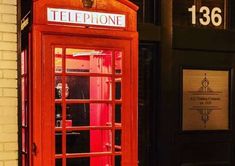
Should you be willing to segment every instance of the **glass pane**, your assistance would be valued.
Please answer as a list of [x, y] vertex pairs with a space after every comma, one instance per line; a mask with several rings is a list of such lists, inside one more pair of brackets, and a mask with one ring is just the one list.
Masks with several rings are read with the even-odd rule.
[[[60, 104], [55, 104], [55, 126], [58, 127], [62, 127], [62, 116], [63, 118], [62, 113], [62, 105]], [[65, 126], [68, 127], [72, 127], [73, 123], [72, 125], [72, 118], [71, 113], [70, 109], [71, 111], [71, 106], [67, 105], [66, 108], [66, 115]]]
[[97, 103], [87, 104], [83, 103], [85, 104], [68, 104], [67, 107], [67, 120], [69, 116], [72, 122], [72, 126], [111, 126], [112, 112], [112, 105], [110, 104], [99, 104]]
[[[56, 76], [55, 79], [55, 99], [62, 99], [62, 86], [63, 88], [62, 83], [62, 77], [60, 76]], [[66, 94], [68, 97], [68, 86], [66, 86]]]
[[111, 151], [111, 141], [112, 135], [110, 130], [92, 130], [90, 131], [78, 131], [68, 132], [67, 135], [67, 146], [66, 151], [67, 149], [67, 153], [80, 153], [99, 152], [106, 152]]
[[103, 156], [99, 157], [92, 157], [88, 158], [90, 157], [82, 158], [67, 158], [66, 166], [111, 166], [112, 164], [111, 165], [112, 161], [111, 163], [112, 157], [110, 156]]
[[22, 166], [26, 166], [26, 157], [23, 153], [22, 156]]
[[22, 126], [25, 126], [26, 125], [25, 114], [25, 81], [24, 76], [21, 80], [22, 85], [21, 90], [21, 97], [22, 111]]
[[68, 87], [68, 99], [102, 99], [111, 100], [112, 98], [112, 93], [111, 89], [112, 85], [111, 80], [113, 79], [110, 77], [96, 77], [76, 76], [68, 76], [67, 75], [66, 80]]
[[56, 166], [62, 166], [62, 159], [56, 159]]
[[[24, 126], [28, 127], [29, 126], [28, 117], [29, 119], [28, 110], [28, 104], [29, 103], [25, 102], [24, 115], [24, 122], [25, 122]], [[22, 118], [23, 118], [23, 117], [22, 116]], [[23, 124], [23, 123], [22, 122], [22, 124]]]
[[60, 132], [56, 132], [55, 137], [55, 142], [56, 154], [62, 154], [62, 133]]
[[115, 166], [121, 166], [121, 156], [115, 156]]
[[121, 104], [116, 104], [115, 107], [115, 123], [121, 123]]
[[90, 160], [90, 165], [88, 166], [112, 166], [112, 157], [110, 156], [103, 156], [99, 157], [91, 157]]
[[90, 104], [90, 126], [112, 126], [112, 105], [110, 104]]
[[60, 104], [55, 104], [55, 126], [58, 127], [62, 127], [62, 105]]
[[121, 98], [121, 79], [117, 79], [115, 83], [115, 99], [120, 100]]
[[89, 126], [90, 124], [90, 111], [89, 104], [85, 104], [85, 103], [83, 104], [68, 104], [66, 108], [67, 114], [67, 120], [71, 120], [71, 127], [78, 126]]
[[90, 136], [90, 132], [88, 131], [75, 131], [71, 132], [68, 132], [67, 135], [66, 142], [67, 140], [66, 145], [67, 145], [66, 152], [69, 153], [83, 153], [90, 152], [90, 142], [89, 144], [90, 138], [89, 140]]
[[28, 153], [29, 149], [28, 148], [28, 142], [29, 144], [28, 140], [29, 142], [28, 138], [29, 134], [28, 136], [28, 129], [24, 127], [23, 127], [21, 131], [22, 133], [22, 151], [26, 153]]
[[121, 74], [122, 72], [122, 58], [123, 54], [122, 51], [115, 51], [115, 73], [117, 74]]
[[55, 48], [54, 52], [55, 50], [54, 54], [55, 52], [55, 65], [54, 63], [55, 67], [55, 73], [62, 73], [62, 48]]
[[91, 147], [90, 151], [93, 152], [110, 152], [112, 149], [111, 142], [112, 144], [112, 132], [109, 130], [91, 130], [90, 133], [90, 143]]
[[22, 128], [22, 151], [25, 152], [26, 152], [26, 139], [25, 141], [26, 136], [26, 132], [25, 128]]
[[22, 75], [25, 74], [25, 66], [26, 68], [25, 63], [26, 50], [25, 50], [21, 52], [21, 73]]
[[67, 50], [66, 48], [66, 72], [71, 73], [81, 72], [100, 73], [112, 73], [112, 51], [108, 50], [104, 50], [86, 49], [72, 49], [68, 48]]
[[121, 130], [115, 130], [115, 151], [121, 151]]
[[66, 162], [66, 166], [90, 166], [90, 158], [86, 157], [87, 158], [67, 158]]

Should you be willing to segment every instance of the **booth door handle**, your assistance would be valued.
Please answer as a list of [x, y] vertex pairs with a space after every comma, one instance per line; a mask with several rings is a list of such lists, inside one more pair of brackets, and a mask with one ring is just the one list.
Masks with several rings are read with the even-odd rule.
[[36, 143], [33, 143], [32, 146], [32, 154], [36, 156], [37, 154], [37, 147]]

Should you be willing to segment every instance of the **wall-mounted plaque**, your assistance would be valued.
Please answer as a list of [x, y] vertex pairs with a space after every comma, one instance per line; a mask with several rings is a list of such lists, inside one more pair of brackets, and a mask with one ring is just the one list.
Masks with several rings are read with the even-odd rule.
[[191, 27], [221, 29], [225, 29], [226, 27], [226, 22], [227, 4], [227, 0], [174, 0], [174, 4], [173, 15], [174, 25], [187, 27]]
[[223, 70], [217, 71], [219, 70], [205, 70], [187, 69], [183, 69], [183, 100], [182, 125], [183, 131], [192, 130], [225, 130], [229, 129], [229, 71]]

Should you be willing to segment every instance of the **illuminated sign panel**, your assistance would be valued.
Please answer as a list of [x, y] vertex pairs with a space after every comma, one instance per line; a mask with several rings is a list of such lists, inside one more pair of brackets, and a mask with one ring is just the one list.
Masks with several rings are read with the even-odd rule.
[[122, 28], [126, 27], [126, 19], [125, 15], [119, 14], [104, 13], [98, 12], [92, 12], [77, 10], [62, 9], [54, 8], [48, 8], [47, 11], [47, 19], [49, 22], [66, 23], [70, 24], [87, 25], [105, 26], [114, 27], [118, 27]]
[[227, 6], [226, 0], [175, 0], [174, 3], [174, 25], [188, 27], [212, 28], [215, 29], [225, 29], [226, 27], [226, 4]]

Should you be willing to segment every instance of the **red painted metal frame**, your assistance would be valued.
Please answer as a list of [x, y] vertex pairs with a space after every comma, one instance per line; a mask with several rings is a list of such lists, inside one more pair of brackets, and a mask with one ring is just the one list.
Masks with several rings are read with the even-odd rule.
[[27, 51], [26, 49], [22, 51], [21, 56], [21, 76], [22, 90], [21, 88], [22, 94], [21, 92], [22, 112], [22, 150], [21, 148], [22, 156], [22, 165], [24, 166], [28, 166], [29, 164], [29, 109], [28, 105], [29, 107], [28, 85], [28, 49]]
[[[55, 131], [63, 131], [63, 139], [66, 140], [66, 130], [82, 130], [105, 129], [110, 129], [113, 131], [116, 129], [122, 129], [122, 152], [106, 152], [96, 153], [66, 154], [65, 149], [61, 155], [67, 158], [94, 156], [115, 155], [122, 155], [122, 166], [136, 166], [138, 165], [137, 126], [138, 74], [138, 34], [136, 31], [136, 13], [137, 7], [126, 0], [104, 0], [95, 2], [94, 8], [90, 9], [84, 9], [82, 5], [81, 1], [73, 1], [63, 0], [59, 1], [51, 0], [38, 0], [34, 2], [34, 8], [32, 34], [32, 86], [32, 108], [33, 112], [32, 117], [32, 141], [37, 147], [32, 157], [32, 166], [51, 166], [55, 165], [55, 158], [60, 158], [60, 155], [55, 155], [55, 137], [54, 135]], [[54, 103], [60, 103], [60, 101], [54, 99], [54, 69], [53, 46], [70, 47], [93, 48], [99, 47], [107, 49], [120, 50], [124, 51], [123, 59], [122, 90], [122, 101], [84, 100], [69, 100], [68, 103], [101, 103], [105, 102], [112, 104], [114, 109], [116, 103], [123, 104], [122, 125], [107, 127], [75, 127], [65, 128], [65, 124], [61, 129], [55, 129], [54, 122], [54, 115], [51, 110], [54, 110]], [[103, 11], [113, 13], [126, 13], [127, 19], [127, 27], [123, 29], [98, 27], [70, 26], [64, 24], [58, 25], [48, 25], [46, 19], [46, 7], [52, 7], [98, 11]], [[110, 75], [114, 81], [114, 76], [109, 74], [100, 74], [104, 76]], [[92, 75], [97, 76], [97, 74], [90, 74], [84, 73], [84, 75]], [[65, 116], [65, 108], [63, 108], [63, 113]], [[65, 98], [62, 98], [62, 102], [65, 102]], [[113, 124], [116, 122], [113, 116]], [[111, 146], [115, 146], [114, 141]], [[66, 120], [64, 115], [63, 121]], [[113, 87], [113, 93], [115, 90], [113, 85]], [[113, 115], [115, 114], [113, 108]], [[65, 159], [63, 161], [65, 166]]]
[[[20, 62], [22, 63], [20, 64], [24, 63], [23, 69], [22, 66], [21, 67], [22, 71], [21, 72], [21, 79], [24, 79], [24, 84], [22, 84], [22, 97], [21, 102], [25, 102], [23, 103], [25, 104], [22, 103], [22, 113], [23, 115], [23, 110], [26, 111], [25, 108], [26, 105], [27, 109], [27, 115], [23, 116], [22, 114], [22, 119], [25, 118], [24, 120], [28, 119], [27, 120], [27, 122], [25, 127], [22, 120], [22, 130], [23, 129], [25, 128], [27, 131], [27, 135], [23, 135], [22, 133], [22, 140], [24, 139], [25, 141], [26, 146], [25, 148], [22, 141], [22, 165], [23, 166], [28, 166], [32, 165], [32, 148], [31, 150], [32, 144], [32, 124], [31, 126], [32, 118], [32, 89], [32, 85], [30, 81], [32, 78], [32, 68], [31, 63], [30, 63], [32, 58], [31, 55], [32, 55], [31, 48], [31, 42], [29, 42], [28, 46], [23, 50], [24, 62]], [[29, 33], [28, 38], [29, 41], [31, 41], [31, 33]], [[23, 156], [27, 156], [25, 161], [23, 161]], [[28, 96], [23, 96], [23, 93], [27, 95]], [[26, 152], [23, 151], [23, 147], [26, 151]], [[22, 73], [23, 70], [24, 73]]]

